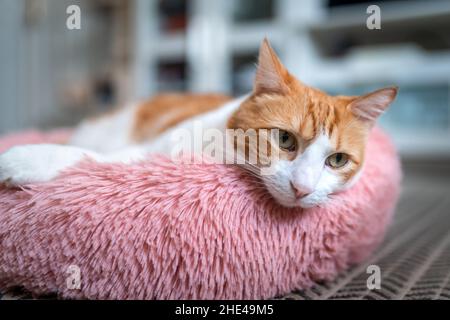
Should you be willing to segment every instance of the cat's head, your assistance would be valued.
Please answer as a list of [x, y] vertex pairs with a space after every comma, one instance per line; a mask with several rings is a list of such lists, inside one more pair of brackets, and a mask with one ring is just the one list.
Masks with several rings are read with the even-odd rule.
[[321, 91], [303, 84], [288, 72], [277, 57], [267, 40], [264, 40], [260, 49], [259, 58], [253, 92], [242, 104], [229, 120], [228, 125], [229, 129], [279, 129], [279, 139], [274, 147], [273, 142], [270, 148], [277, 148], [278, 159], [272, 159], [273, 173], [260, 176], [268, 190], [279, 203], [288, 207], [300, 206], [306, 208], [322, 204], [328, 199], [329, 195], [348, 188], [356, 181], [363, 165], [367, 138], [376, 120], [396, 97], [397, 91], [395, 87], [384, 88], [362, 96], [331, 96]]

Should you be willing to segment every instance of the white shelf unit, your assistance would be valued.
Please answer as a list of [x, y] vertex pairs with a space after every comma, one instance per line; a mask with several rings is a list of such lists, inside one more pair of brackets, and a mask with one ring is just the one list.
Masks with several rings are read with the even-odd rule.
[[[343, 95], [356, 86], [394, 84], [401, 86], [414, 86], [440, 84], [450, 84], [450, 51], [427, 52], [410, 43], [389, 47], [385, 46], [352, 50], [342, 58], [326, 57], [321, 52], [317, 34], [325, 36], [365, 29], [367, 5], [350, 5], [328, 9], [325, 0], [274, 0], [274, 15], [269, 21], [237, 22], [233, 19], [233, 6], [240, 5], [238, 0], [190, 0], [188, 4], [188, 23], [185, 32], [161, 33], [159, 29], [157, 0], [134, 0], [133, 18], [135, 39], [133, 76], [135, 83], [135, 98], [146, 97], [158, 91], [158, 62], [163, 61], [184, 61], [187, 67], [186, 90], [198, 92], [218, 92], [233, 93], [233, 58], [242, 56], [256, 57], [258, 48], [263, 38], [267, 36], [287, 67], [306, 83], [321, 88], [339, 90]], [[380, 4], [382, 12], [382, 28], [394, 30], [419, 23], [431, 23], [435, 21], [450, 20], [450, 1], [431, 0], [427, 1], [399, 1]], [[450, 101], [448, 101], [448, 127], [438, 131], [418, 128], [399, 128], [391, 124], [387, 129], [392, 135], [400, 151], [407, 156], [450, 155]], [[250, 87], [254, 72], [250, 69], [239, 78]], [[393, 107], [407, 108], [406, 104]]]

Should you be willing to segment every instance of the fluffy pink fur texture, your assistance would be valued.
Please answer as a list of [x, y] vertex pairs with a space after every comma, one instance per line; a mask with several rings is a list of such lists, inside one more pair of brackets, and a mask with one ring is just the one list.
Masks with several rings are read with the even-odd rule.
[[[398, 198], [401, 172], [397, 155], [388, 137], [376, 128], [371, 136], [363, 175], [357, 184], [347, 192], [335, 196], [325, 207], [305, 210], [280, 208], [252, 177], [235, 167], [220, 165], [177, 165], [165, 158], [157, 157], [133, 165], [99, 164], [87, 160], [68, 171], [53, 182], [27, 186], [21, 190], [0, 189], [0, 289], [20, 284], [35, 294], [57, 293], [64, 298], [117, 299], [251, 299], [270, 298], [312, 285], [314, 281], [331, 279], [350, 265], [364, 260], [382, 239]], [[35, 132], [10, 136], [0, 140], [0, 151], [16, 143], [59, 141], [61, 134], [44, 135]], [[66, 284], [69, 265], [77, 265], [81, 271], [81, 289], [69, 289]]]

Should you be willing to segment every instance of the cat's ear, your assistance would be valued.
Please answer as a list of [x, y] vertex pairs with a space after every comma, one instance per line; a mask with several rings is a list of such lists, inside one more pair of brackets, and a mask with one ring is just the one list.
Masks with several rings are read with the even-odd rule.
[[266, 37], [262, 43], [260, 48], [257, 68], [253, 91], [256, 95], [266, 93], [282, 94], [286, 93], [289, 88], [289, 84], [291, 77], [289, 73], [283, 65], [270, 45]]
[[398, 87], [389, 87], [387, 88], [380, 89], [365, 95], [359, 97], [352, 101], [348, 106], [353, 114], [359, 118], [372, 124], [375, 123], [376, 119], [384, 112], [393, 101], [397, 95]]

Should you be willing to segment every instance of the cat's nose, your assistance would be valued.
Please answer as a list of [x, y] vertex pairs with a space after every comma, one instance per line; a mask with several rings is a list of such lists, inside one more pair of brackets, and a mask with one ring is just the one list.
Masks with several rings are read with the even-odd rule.
[[295, 185], [295, 184], [291, 182], [291, 186], [297, 198], [302, 198], [312, 193], [313, 189], [312, 191], [309, 187]]

